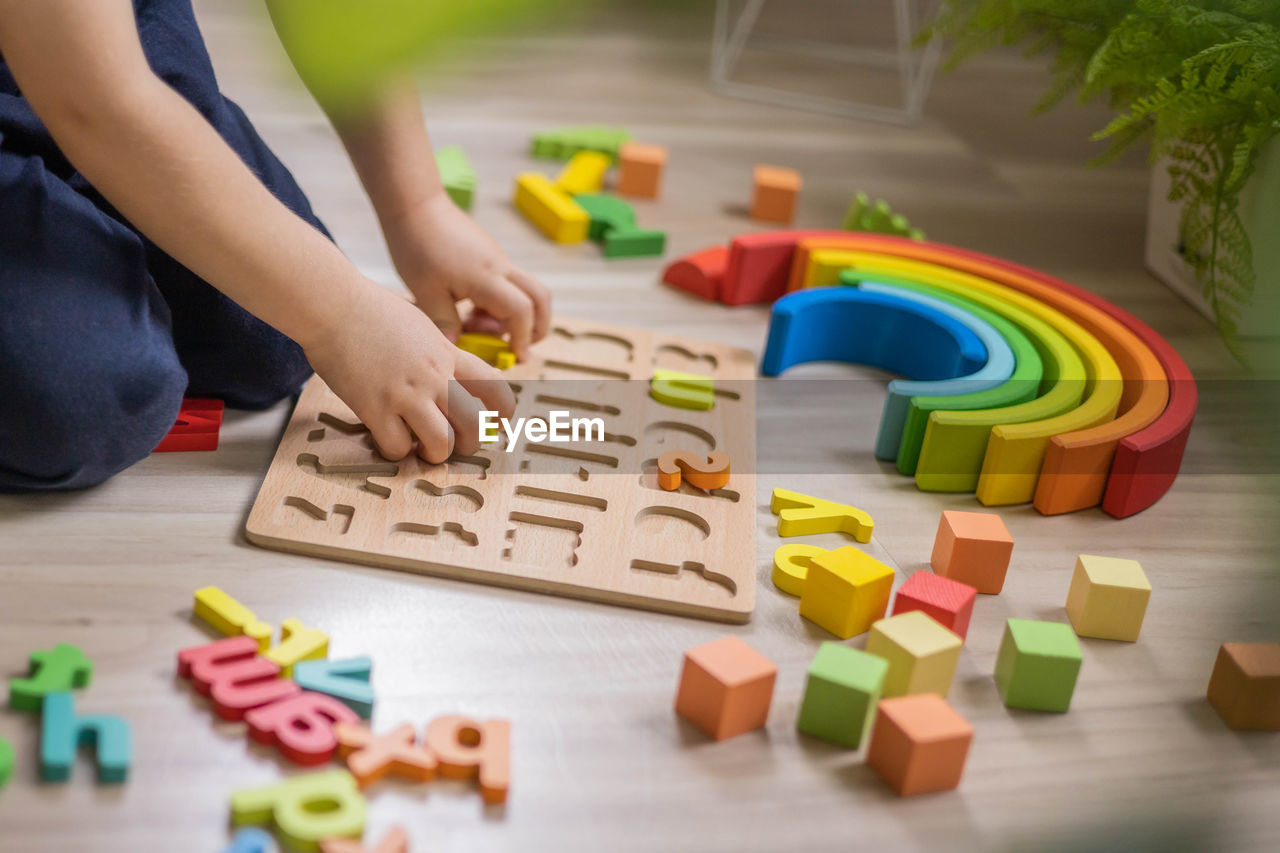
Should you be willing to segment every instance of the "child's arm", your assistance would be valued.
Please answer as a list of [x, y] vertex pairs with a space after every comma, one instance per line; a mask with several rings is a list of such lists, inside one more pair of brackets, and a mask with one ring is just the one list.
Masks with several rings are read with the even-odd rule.
[[509, 389], [494, 369], [452, 346], [424, 315], [395, 294], [362, 277], [332, 243], [276, 200], [198, 112], [151, 71], [140, 46], [130, 0], [0, 0], [0, 48], [24, 95], [72, 164], [131, 222], [168, 253], [252, 313], [299, 342], [318, 373], [369, 427], [382, 453], [398, 459], [412, 451], [411, 429], [421, 440], [417, 451], [431, 462], [443, 461], [453, 448], [469, 451], [477, 447], [476, 414], [480, 406], [511, 412], [514, 404]]
[[522, 360], [530, 344], [546, 336], [550, 322], [550, 294], [540, 282], [514, 265], [488, 235], [454, 205], [445, 193], [425, 126], [418, 95], [411, 78], [404, 76], [369, 94], [367, 102], [358, 105], [344, 104], [341, 110], [330, 110], [321, 98], [321, 106], [327, 109], [376, 211], [396, 269], [421, 306], [447, 336], [455, 339], [462, 326], [457, 309], [457, 301], [469, 298], [482, 318], [486, 314], [509, 333], [513, 350]]

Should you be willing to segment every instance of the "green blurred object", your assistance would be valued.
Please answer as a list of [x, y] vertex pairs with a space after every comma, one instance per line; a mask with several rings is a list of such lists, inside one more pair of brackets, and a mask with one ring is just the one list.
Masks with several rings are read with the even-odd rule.
[[602, 241], [610, 230], [633, 228], [637, 225], [634, 210], [630, 204], [613, 196], [599, 193], [574, 195], [574, 200], [590, 215], [589, 238], [594, 241]]
[[596, 151], [607, 155], [616, 163], [621, 145], [631, 139], [627, 129], [616, 127], [592, 126], [579, 126], [554, 129], [540, 132], [534, 135], [531, 144], [531, 155], [537, 158], [564, 161], [583, 150]]
[[607, 258], [659, 256], [665, 251], [666, 232], [639, 229], [631, 227], [610, 229], [605, 232], [603, 243], [603, 255]]
[[925, 238], [924, 232], [918, 228], [912, 227], [906, 218], [900, 214], [893, 213], [887, 202], [882, 199], [876, 199], [873, 203], [865, 192], [859, 191], [851, 202], [841, 226], [843, 230], [870, 232], [904, 237], [922, 242]]
[[467, 211], [471, 210], [476, 182], [475, 172], [462, 148], [455, 145], [441, 148], [436, 154], [437, 165], [446, 192], [458, 207]]
[[315, 96], [331, 111], [356, 111], [390, 78], [424, 64], [441, 59], [457, 46], [458, 40], [518, 29], [522, 31], [554, 14], [578, 4], [582, 0], [466, 0], [462, 2], [438, 2], [434, 0], [266, 0], [278, 34], [296, 68]]

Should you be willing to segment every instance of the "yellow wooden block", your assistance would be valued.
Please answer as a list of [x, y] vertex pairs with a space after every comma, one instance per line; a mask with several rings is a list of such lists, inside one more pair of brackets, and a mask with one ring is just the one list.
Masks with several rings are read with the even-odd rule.
[[555, 184], [557, 188], [571, 195], [594, 193], [602, 191], [606, 172], [611, 164], [611, 158], [607, 155], [599, 152], [583, 150], [573, 155], [557, 177]]
[[246, 635], [258, 641], [259, 651], [266, 651], [271, 641], [272, 629], [270, 625], [258, 619], [253, 612], [216, 586], [208, 586], [197, 590], [194, 594], [193, 613], [224, 636]]
[[963, 642], [960, 637], [922, 611], [913, 610], [877, 621], [871, 628], [866, 647], [867, 652], [883, 658], [890, 663], [882, 693], [885, 698], [922, 693], [935, 693], [945, 698], [951, 687]]
[[1135, 560], [1080, 554], [1075, 565], [1066, 604], [1067, 613], [1076, 632], [1079, 636], [1134, 642], [1138, 639], [1151, 593], [1151, 587], [1139, 563]]
[[506, 370], [515, 364], [515, 355], [507, 341], [497, 336], [479, 333], [464, 333], [458, 336], [457, 346], [461, 349], [475, 355], [500, 370]]
[[776, 587], [786, 593], [797, 596], [802, 594], [807, 574], [811, 564], [811, 558], [826, 553], [828, 549], [806, 544], [785, 544], [775, 550], [773, 567], [771, 578]]
[[654, 374], [650, 386], [650, 397], [666, 405], [681, 408], [704, 411], [713, 409], [715, 401], [715, 393], [714, 378], [705, 376], [662, 368], [654, 368]]
[[870, 541], [874, 527], [874, 522], [870, 515], [854, 507], [778, 488], [772, 492], [770, 510], [779, 516], [778, 533], [783, 537], [839, 532], [843, 532], [853, 536], [856, 541], [865, 543]]
[[529, 172], [517, 175], [514, 202], [518, 210], [552, 240], [562, 243], [576, 243], [586, 239], [590, 221], [589, 214], [566, 193], [557, 187], [542, 173]]
[[287, 619], [282, 623], [281, 642], [262, 655], [281, 667], [281, 677], [291, 678], [293, 665], [303, 660], [322, 659], [327, 656], [329, 638], [324, 632], [304, 626], [299, 619]]
[[867, 631], [875, 621], [882, 618], [887, 608], [895, 570], [852, 546], [844, 546], [811, 558], [800, 601], [800, 615], [814, 622], [837, 636], [845, 639]]

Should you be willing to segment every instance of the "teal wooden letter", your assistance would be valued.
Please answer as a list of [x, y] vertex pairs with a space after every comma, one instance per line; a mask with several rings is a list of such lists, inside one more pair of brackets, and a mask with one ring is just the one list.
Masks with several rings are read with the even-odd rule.
[[111, 784], [125, 782], [131, 761], [131, 733], [127, 722], [115, 715], [98, 715], [76, 716], [73, 695], [68, 692], [48, 693], [44, 698], [40, 743], [40, 777], [45, 782], [61, 782], [69, 779], [78, 746], [88, 746], [95, 749], [99, 782]]

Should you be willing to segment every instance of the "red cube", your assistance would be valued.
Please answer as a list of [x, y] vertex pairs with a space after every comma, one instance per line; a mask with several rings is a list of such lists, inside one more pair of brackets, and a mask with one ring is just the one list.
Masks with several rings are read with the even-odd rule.
[[914, 573], [898, 591], [893, 606], [892, 615], [915, 610], [922, 611], [963, 639], [966, 635], [978, 591], [972, 586], [940, 576], [928, 571], [921, 570]]

